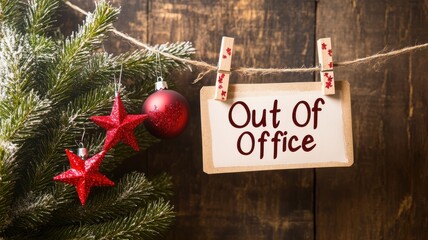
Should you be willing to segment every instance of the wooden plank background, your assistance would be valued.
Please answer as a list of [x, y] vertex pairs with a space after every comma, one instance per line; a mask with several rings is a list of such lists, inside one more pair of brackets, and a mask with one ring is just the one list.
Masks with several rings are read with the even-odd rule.
[[[186, 131], [178, 138], [161, 142], [145, 152], [140, 162], [132, 163], [132, 168], [143, 169], [151, 176], [165, 171], [173, 176], [175, 195], [172, 200], [177, 212], [176, 221], [166, 239], [338, 239], [428, 239], [428, 93], [428, 76], [425, 71], [428, 65], [428, 49], [383, 61], [375, 61], [369, 64], [334, 69], [336, 79], [348, 80], [351, 84], [355, 164], [349, 168], [291, 170], [215, 175], [208, 175], [202, 172], [202, 161], [199, 100], [199, 89], [205, 85], [214, 85], [214, 74], [207, 75], [199, 84], [191, 85], [199, 70], [172, 75], [178, 90], [188, 99], [191, 109], [191, 119]], [[192, 41], [197, 49], [196, 58], [216, 65], [222, 35], [235, 37], [235, 54], [232, 66], [280, 67], [314, 66], [316, 39], [331, 36], [335, 61], [349, 60], [428, 41], [428, 1], [388, 0], [383, 1], [361, 0], [344, 1], [340, 0], [221, 0], [217, 1], [197, 0], [114, 0], [113, 5], [122, 7], [122, 13], [115, 27], [149, 44], [182, 41]], [[232, 74], [232, 83], [253, 83], [314, 81], [319, 76], [307, 74], [294, 74], [244, 77]], [[114, 37], [106, 46], [108, 51], [119, 52], [135, 49], [130, 44]], [[81, 16], [67, 9], [68, 18], [64, 18], [64, 26], [75, 25]], [[93, 2], [85, 0], [71, 0], [88, 11], [93, 9]]]

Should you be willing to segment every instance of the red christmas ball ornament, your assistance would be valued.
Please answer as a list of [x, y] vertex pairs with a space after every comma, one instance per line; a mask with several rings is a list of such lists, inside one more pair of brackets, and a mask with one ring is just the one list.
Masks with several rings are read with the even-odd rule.
[[189, 107], [186, 99], [182, 95], [175, 91], [167, 89], [167, 84], [163, 80], [156, 82], [155, 88], [157, 91], [149, 96], [145, 101], [142, 108], [142, 113], [148, 115], [148, 117], [144, 122], [146, 129], [155, 137], [163, 139], [172, 138], [178, 136], [185, 128], [187, 124], [189, 116]]

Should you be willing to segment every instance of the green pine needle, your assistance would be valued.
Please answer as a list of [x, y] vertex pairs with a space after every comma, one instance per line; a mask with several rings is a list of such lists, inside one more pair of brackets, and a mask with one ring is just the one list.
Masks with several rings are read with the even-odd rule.
[[0, 0], [0, 22], [8, 25], [16, 29], [18, 29], [22, 28], [24, 22], [23, 19], [23, 15], [22, 10], [24, 7], [24, 2], [19, 0]]
[[167, 201], [160, 199], [149, 203], [145, 208], [141, 208], [123, 217], [115, 219], [111, 221], [94, 224], [78, 224], [65, 227], [58, 227], [48, 230], [46, 236], [50, 239], [97, 239], [102, 240], [151, 239], [155, 239], [161, 236], [164, 231], [169, 227], [174, 217], [171, 205]]
[[69, 99], [69, 94], [72, 90], [75, 82], [72, 80], [73, 76], [79, 75], [88, 60], [92, 50], [100, 45], [103, 39], [105, 39], [108, 31], [112, 29], [112, 23], [116, 20], [119, 13], [118, 9], [112, 7], [103, 1], [101, 1], [97, 6], [93, 14], [88, 14], [83, 25], [79, 27], [78, 31], [65, 41], [64, 45], [54, 65], [49, 71], [50, 75], [48, 88], [49, 88], [47, 95], [51, 99], [57, 104]]
[[[153, 186], [151, 182], [147, 180], [144, 174], [134, 172], [124, 176], [119, 183], [118, 182], [114, 188], [101, 188], [97, 189], [99, 193], [95, 197], [90, 199], [85, 206], [79, 206], [79, 203], [72, 207], [76, 210], [72, 212], [68, 211], [58, 212], [56, 216], [57, 221], [62, 221], [67, 224], [74, 223], [83, 223], [94, 224], [113, 220], [120, 217], [123, 217], [137, 210], [141, 206], [159, 198], [165, 196], [165, 194], [158, 194], [159, 189]], [[170, 182], [166, 182], [166, 187], [170, 187]], [[164, 191], [168, 191], [171, 189], [161, 189]]]
[[56, 0], [29, 0], [28, 5], [27, 12], [25, 20], [27, 29], [27, 32], [33, 34], [44, 35], [49, 32], [53, 27], [54, 22], [55, 24], [55, 13], [60, 5], [60, 1]]

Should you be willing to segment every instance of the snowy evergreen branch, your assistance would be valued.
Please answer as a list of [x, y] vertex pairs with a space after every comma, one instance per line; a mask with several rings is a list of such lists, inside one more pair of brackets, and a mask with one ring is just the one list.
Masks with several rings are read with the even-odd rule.
[[105, 96], [114, 96], [114, 91], [109, 85], [83, 94], [67, 105], [67, 110], [59, 114], [59, 122], [56, 124], [51, 122], [51, 126], [57, 126], [47, 131], [45, 137], [40, 140], [39, 145], [40, 152], [32, 161], [34, 165], [28, 172], [26, 181], [28, 185], [24, 188], [30, 191], [39, 190], [51, 184], [52, 178], [61, 169], [60, 167], [68, 163], [64, 150], [65, 148], [74, 149], [76, 146], [76, 136], [80, 137], [83, 128], [90, 130], [90, 129], [99, 128], [95, 124], [88, 122], [89, 116], [100, 113], [108, 115], [111, 108], [112, 99]]
[[27, 32], [32, 34], [45, 35], [52, 29], [55, 22], [55, 14], [60, 4], [60, 0], [29, 0], [28, 5], [27, 12], [25, 18]]
[[8, 112], [9, 116], [8, 118], [1, 118], [0, 123], [0, 140], [6, 141], [10, 141], [16, 143], [20, 143], [38, 134], [37, 130], [39, 126], [42, 122], [45, 115], [50, 109], [50, 102], [46, 100], [40, 100], [32, 91], [27, 95], [22, 97], [15, 107]]
[[0, 0], [0, 22], [8, 25], [16, 29], [21, 29], [24, 22], [23, 21], [23, 17], [22, 10], [24, 6], [24, 2], [20, 0]]
[[[169, 225], [173, 217], [172, 207], [165, 199], [172, 194], [171, 179], [164, 175], [149, 181], [142, 173], [127, 174], [112, 188], [93, 190], [86, 206], [81, 208], [74, 186], [53, 182], [52, 177], [70, 168], [64, 149], [76, 149], [76, 139], [80, 139], [84, 128], [86, 132], [85, 144], [92, 156], [102, 149], [106, 131], [90, 121], [89, 116], [109, 115], [114, 97], [113, 76], [118, 77], [121, 64], [123, 69], [121, 97], [129, 114], [139, 113], [141, 105], [153, 87], [156, 76], [156, 58], [152, 53], [142, 50], [114, 56], [98, 49], [120, 11], [104, 1], [98, 3], [94, 12], [88, 15], [83, 25], [68, 38], [63, 38], [54, 27], [61, 0], [32, 0], [20, 1], [0, 0], [0, 239], [136, 239], [149, 239], [159, 236]], [[106, 154], [100, 169], [102, 174], [113, 175], [115, 168], [135, 153], [127, 144], [119, 144]], [[156, 48], [182, 58], [189, 58], [195, 51], [190, 43], [185, 42], [155, 46]], [[157, 141], [141, 126], [135, 130], [140, 149], [145, 149]], [[162, 57], [161, 62], [164, 77], [174, 70], [184, 70], [187, 66], [182, 63]]]
[[[127, 86], [127, 90], [132, 92], [141, 96], [141, 92], [147, 93], [147, 89], [153, 89], [154, 82], [156, 81], [156, 73], [158, 65], [154, 54], [145, 50], [138, 50], [133, 52], [121, 54], [115, 57], [113, 55], [105, 53], [96, 53], [92, 55], [82, 73], [78, 89], [83, 92], [85, 87], [95, 87], [100, 85], [111, 84], [115, 75], [118, 80], [120, 73], [122, 67], [123, 74], [123, 78], [122, 82]], [[178, 42], [176, 43], [159, 45], [154, 47], [155, 48], [182, 58], [188, 58], [193, 54], [195, 50], [189, 42]], [[165, 76], [169, 74], [173, 70], [182, 70], [188, 67], [180, 62], [170, 60], [165, 58], [161, 58], [162, 71]]]
[[31, 90], [33, 86], [31, 77], [35, 72], [35, 56], [32, 54], [30, 45], [25, 35], [22, 35], [10, 28], [3, 26], [0, 33], [2, 37], [0, 41], [0, 76], [3, 80], [0, 84], [0, 99], [7, 97], [7, 101], [12, 101], [13, 105], [22, 100], [20, 98], [27, 92]]
[[[149, 84], [153, 84], [156, 79], [156, 73], [158, 65], [156, 61], [156, 55], [146, 50], [138, 50], [133, 52], [119, 55], [113, 60], [119, 64], [123, 64], [125, 76], [133, 79], [137, 78], [144, 79], [150, 78], [154, 80]], [[191, 55], [194, 54], [195, 50], [189, 42], [179, 42], [175, 43], [170, 43], [159, 45], [154, 46], [153, 48], [161, 51], [167, 53], [174, 55], [181, 58], [190, 58]], [[162, 70], [164, 74], [168, 75], [172, 69], [177, 70], [188, 68], [188, 66], [183, 63], [164, 58], [161, 55], [160, 59]]]
[[118, 9], [112, 7], [104, 1], [100, 1], [97, 5], [93, 14], [89, 14], [86, 18], [84, 25], [80, 26], [77, 32], [72, 34], [71, 37], [66, 40], [62, 49], [55, 63], [49, 72], [48, 97], [51, 99], [57, 104], [69, 99], [69, 94], [73, 89], [75, 82], [72, 78], [79, 74], [85, 66], [86, 63], [92, 51], [100, 45], [102, 40], [106, 37], [107, 32], [112, 29], [112, 23], [116, 20], [119, 13]]

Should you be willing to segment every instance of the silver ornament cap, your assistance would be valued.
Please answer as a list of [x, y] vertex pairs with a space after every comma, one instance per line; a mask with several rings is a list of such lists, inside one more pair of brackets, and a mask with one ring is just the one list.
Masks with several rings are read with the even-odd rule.
[[155, 85], [155, 89], [156, 91], [166, 89], [168, 89], [168, 86], [166, 81], [164, 81], [162, 77], [158, 77], [156, 82]]
[[88, 149], [83, 147], [80, 147], [79, 149], [78, 147], [77, 154], [81, 159], [86, 160], [88, 157]]

